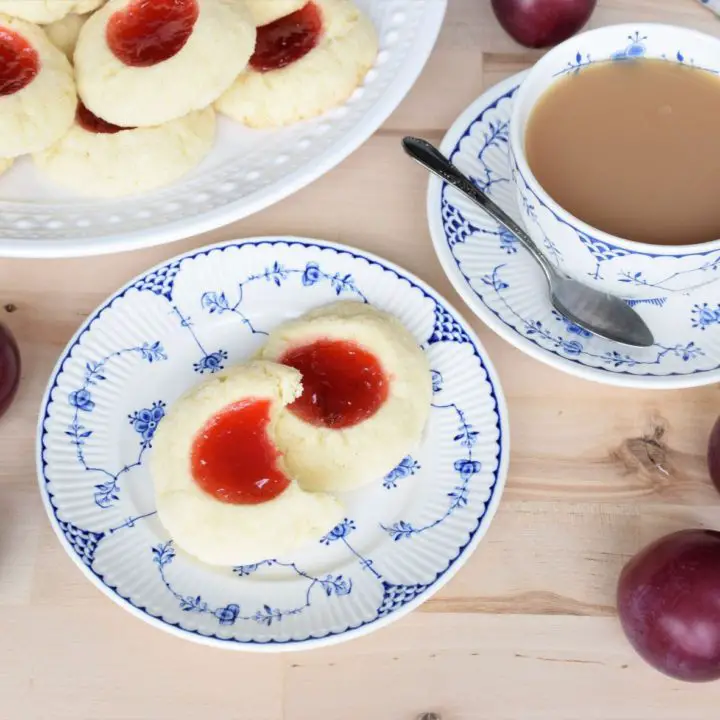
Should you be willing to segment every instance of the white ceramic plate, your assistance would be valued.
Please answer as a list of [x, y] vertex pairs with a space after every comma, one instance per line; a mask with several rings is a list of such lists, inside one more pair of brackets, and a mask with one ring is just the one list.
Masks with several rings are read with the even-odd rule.
[[[661, 286], [648, 286], [646, 297], [629, 301], [647, 322], [658, 342], [649, 349], [635, 349], [598, 338], [562, 318], [551, 306], [545, 279], [539, 267], [513, 237], [482, 211], [453, 188], [435, 177], [430, 180], [427, 208], [432, 239], [441, 264], [455, 288], [476, 315], [501, 336], [532, 357], [574, 375], [614, 385], [647, 388], [679, 388], [720, 382], [720, 282], [689, 294], [666, 293]], [[488, 90], [462, 114], [445, 136], [440, 149], [519, 223], [520, 219], [511, 183], [507, 151], [508, 132], [513, 100], [523, 77], [523, 72]]]
[[42, 178], [28, 157], [22, 159], [0, 178], [0, 257], [56, 257], [101, 254], [162, 244], [205, 232], [250, 215], [290, 195], [330, 170], [358, 147], [384, 122], [410, 89], [429, 57], [443, 20], [447, 0], [356, 0], [371, 16], [379, 33], [380, 51], [375, 67], [369, 72], [365, 82], [344, 105], [320, 118], [283, 129], [268, 131], [250, 130], [219, 115], [218, 137], [212, 154], [193, 172], [179, 182], [160, 190], [111, 201], [82, 198], [63, 191]]
[[[41, 408], [37, 450], [40, 487], [51, 522], [66, 550], [94, 584], [125, 608], [154, 625], [187, 638], [227, 647], [264, 650], [288, 649], [342, 640], [377, 628], [413, 609], [441, 587], [467, 559], [488, 527], [500, 499], [509, 459], [507, 412], [497, 377], [477, 337], [450, 305], [418, 279], [390, 263], [360, 251], [318, 241], [293, 238], [260, 238], [210, 247], [178, 257], [131, 281], [94, 312], [68, 345], [55, 368]], [[338, 298], [368, 302], [398, 316], [427, 352], [433, 371], [433, 406], [422, 446], [385, 477], [366, 488], [344, 495], [348, 517], [323, 539], [292, 556], [232, 569], [206, 567], [177, 550], [155, 515], [152, 482], [146, 466], [153, 434], [169, 403], [208, 374], [249, 357], [276, 324]]]

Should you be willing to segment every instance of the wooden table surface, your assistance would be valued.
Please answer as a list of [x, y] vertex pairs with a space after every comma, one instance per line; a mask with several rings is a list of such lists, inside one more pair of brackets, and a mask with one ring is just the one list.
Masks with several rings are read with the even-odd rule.
[[[650, 669], [631, 650], [619, 629], [614, 606], [615, 581], [624, 562], [645, 543], [669, 531], [692, 526], [720, 527], [720, 499], [709, 483], [705, 462], [707, 435], [720, 407], [720, 386], [667, 393], [613, 389], [572, 378], [529, 359], [476, 321], [472, 321], [500, 373], [512, 418], [512, 456], [506, 491], [493, 525], [472, 558], [444, 589], [409, 616], [369, 636], [325, 650], [260, 656], [211, 649], [178, 639], [133, 618], [93, 587], [67, 557], [50, 528], [36, 486], [34, 452], [36, 413], [52, 364], [78, 325], [103, 298], [140, 271], [179, 252], [214, 241], [254, 235], [288, 233], [342, 241], [379, 254], [410, 269], [460, 306], [433, 253], [423, 212], [427, 174], [403, 157], [398, 142], [408, 131], [438, 141], [460, 111], [490, 85], [532, 63], [539, 54], [519, 48], [498, 27], [487, 0], [452, 0], [437, 48], [413, 91], [378, 133], [339, 167], [296, 195], [252, 217], [202, 237], [144, 251], [105, 257], [56, 261], [0, 261], [0, 319], [12, 328], [21, 346], [25, 370], [17, 400], [0, 425], [0, 720], [196, 720], [413, 720], [426, 710], [441, 713], [443, 720], [716, 720], [720, 715], [720, 684], [691, 685], [672, 681]], [[694, 0], [600, 0], [593, 26], [632, 20], [673, 22], [720, 34], [720, 23]]]

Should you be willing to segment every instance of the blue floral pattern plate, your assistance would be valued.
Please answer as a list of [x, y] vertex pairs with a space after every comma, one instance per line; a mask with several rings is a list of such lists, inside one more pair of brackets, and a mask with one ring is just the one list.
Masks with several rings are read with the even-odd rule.
[[[374, 630], [410, 611], [440, 588], [466, 560], [484, 534], [499, 503], [508, 463], [507, 411], [497, 377], [477, 337], [447, 301], [410, 273], [367, 253], [323, 242], [296, 238], [261, 238], [219, 245], [182, 255], [131, 281], [94, 312], [65, 349], [51, 377], [40, 413], [37, 453], [40, 488], [52, 524], [66, 550], [92, 582], [123, 607], [152, 624], [186, 638], [226, 647], [259, 650], [282, 650], [342, 640]], [[171, 402], [204, 377], [254, 354], [271, 328], [283, 321], [338, 298], [367, 302], [395, 314], [411, 331], [429, 356], [433, 379], [433, 406], [421, 447], [373, 485], [343, 496], [348, 515], [321, 539], [290, 557], [269, 558], [256, 564], [231, 568], [208, 567], [192, 559], [173, 543], [156, 516], [148, 464], [154, 433]]]
[[[628, 301], [648, 322], [658, 342], [651, 348], [635, 349], [598, 338], [569, 322], [552, 309], [543, 272], [514, 238], [481, 210], [444, 182], [433, 176], [428, 189], [428, 218], [434, 246], [447, 276], [474, 313], [500, 335], [527, 354], [561, 370], [589, 379], [621, 386], [655, 388], [674, 388], [703, 385], [720, 381], [720, 309], [718, 283], [690, 293], [672, 293], [660, 285], [646, 285], [641, 295]], [[510, 177], [508, 153], [508, 133], [513, 101], [523, 77], [523, 72], [491, 88], [462, 114], [444, 138], [441, 150], [517, 221], [521, 222]], [[552, 238], [547, 238], [547, 252], [553, 253]]]
[[720, 15], [720, 0], [698, 0], [703, 4], [717, 14]]

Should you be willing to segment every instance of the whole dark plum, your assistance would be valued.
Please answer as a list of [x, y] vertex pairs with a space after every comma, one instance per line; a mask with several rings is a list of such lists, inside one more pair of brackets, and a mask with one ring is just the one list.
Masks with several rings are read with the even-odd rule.
[[576, 34], [588, 21], [596, 6], [596, 0], [492, 0], [492, 6], [496, 16], [504, 30], [521, 45], [531, 48], [544, 48], [556, 45]]
[[661, 672], [678, 679], [697, 682], [720, 679], [720, 531], [689, 529], [670, 534], [654, 542], [631, 559], [623, 569], [618, 583], [617, 602], [619, 617], [624, 631], [632, 645], [646, 661]]
[[720, 493], [720, 416], [712, 429], [709, 440], [707, 458], [710, 477]]
[[8, 328], [0, 323], [0, 417], [4, 414], [10, 405], [16, 393], [20, 378], [21, 363], [19, 350], [14, 337]]

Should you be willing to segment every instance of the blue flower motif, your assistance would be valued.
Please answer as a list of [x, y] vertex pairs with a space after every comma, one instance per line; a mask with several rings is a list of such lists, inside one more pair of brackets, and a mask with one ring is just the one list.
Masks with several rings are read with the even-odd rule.
[[564, 325], [565, 328], [568, 333], [585, 338], [591, 337], [591, 333], [578, 325], [570, 321], [554, 309], [552, 313], [555, 318]]
[[175, 556], [175, 551], [173, 547], [172, 541], [170, 541], [158, 545], [152, 548], [153, 562], [161, 568], [171, 563]]
[[528, 217], [535, 222], [537, 222], [537, 218], [536, 209], [535, 205], [530, 200], [529, 196], [523, 193], [522, 196], [522, 201], [524, 210]]
[[262, 276], [269, 282], [274, 282], [277, 287], [280, 287], [282, 283], [288, 276], [288, 271], [279, 263], [275, 261], [272, 268], [266, 268], [266, 269]]
[[86, 362], [86, 380], [88, 384], [97, 384], [97, 382], [105, 380], [107, 378], [103, 374], [104, 361], [98, 362]]
[[478, 474], [481, 470], [481, 462], [468, 459], [461, 459], [454, 462], [454, 469], [458, 471], [463, 481], [469, 480], [474, 474]]
[[200, 595], [196, 596], [188, 596], [180, 600], [180, 608], [185, 612], [207, 613], [209, 609], [207, 602], [204, 601]]
[[153, 403], [152, 407], [142, 409], [128, 416], [130, 423], [136, 432], [141, 435], [142, 439], [143, 445], [149, 446], [159, 423], [165, 415], [165, 410], [166, 404], [162, 401], [158, 401]]
[[351, 531], [355, 530], [356, 528], [354, 521], [350, 519], [346, 518], [320, 539], [320, 543], [327, 545], [335, 541], [343, 539], [349, 535]]
[[575, 340], [564, 340], [562, 344], [562, 348], [567, 354], [576, 356], [581, 354], [583, 351], [583, 345], [579, 342]]
[[201, 306], [211, 314], [216, 313], [220, 314], [231, 309], [224, 292], [206, 292], [201, 297]]
[[152, 343], [154, 344], [145, 343], [139, 348], [142, 356], [146, 360], [150, 363], [168, 359], [163, 347], [159, 341]]
[[431, 370], [432, 389], [434, 394], [442, 390], [443, 382], [444, 382], [442, 374], [436, 370]]
[[341, 275], [340, 273], [336, 273], [330, 277], [331, 285], [338, 296], [345, 291], [358, 293], [362, 296], [354, 285], [354, 281], [351, 274]]
[[500, 245], [500, 249], [504, 250], [508, 254], [513, 254], [518, 252], [518, 242], [513, 234], [506, 229], [501, 227], [499, 231]]
[[483, 283], [493, 288], [498, 293], [506, 289], [510, 286], [500, 278], [499, 273], [500, 269], [504, 267], [504, 265], [500, 265], [495, 267], [491, 275], [487, 274], [481, 277]]
[[629, 367], [633, 367], [637, 365], [637, 361], [627, 354], [622, 354], [616, 351], [609, 351], [604, 354], [603, 359], [606, 362], [610, 363], [616, 368], [626, 364]]
[[467, 506], [469, 489], [466, 483], [455, 488], [446, 495], [452, 499], [454, 507], [463, 507]]
[[692, 323], [692, 328], [699, 328], [703, 331], [708, 327], [714, 324], [720, 324], [720, 304], [715, 308], [711, 307], [708, 303], [703, 303], [702, 305], [698, 304], [694, 305], [691, 312], [693, 316]]
[[397, 487], [397, 480], [413, 475], [420, 469], [421, 465], [410, 456], [406, 456], [399, 464], [384, 477], [383, 482], [383, 486], [387, 489], [389, 489]]
[[95, 491], [93, 495], [95, 503], [102, 509], [106, 509], [112, 506], [119, 498], [118, 494], [119, 490], [117, 480], [113, 478], [104, 483], [95, 485]]
[[223, 361], [228, 359], [228, 355], [227, 351], [221, 349], [213, 353], [207, 354], [199, 361], [193, 365], [195, 371], [201, 374], [208, 372], [212, 374], [224, 368]]
[[645, 279], [642, 271], [638, 271], [633, 274], [627, 271], [623, 271], [618, 278], [619, 282], [636, 284], [637, 285], [650, 285]]
[[258, 570], [261, 567], [266, 566], [271, 566], [276, 562], [272, 559], [268, 559], [255, 563], [238, 566], [233, 567], [233, 572], [240, 576], [247, 576]]
[[334, 594], [337, 596], [342, 596], [350, 594], [352, 590], [352, 580], [344, 578], [342, 575], [333, 576], [328, 574], [325, 578], [319, 581], [328, 597], [332, 596]]
[[402, 540], [407, 539], [418, 533], [419, 531], [406, 521], [401, 520], [390, 526], [381, 525], [381, 528], [391, 536], [394, 542], [398, 542]]
[[239, 615], [240, 609], [239, 605], [233, 603], [217, 609], [214, 614], [218, 620], [220, 625], [224, 625], [226, 626], [233, 625], [236, 621]]
[[589, 55], [586, 55], [584, 61], [583, 56], [580, 52], [577, 52], [573, 61], [568, 61], [566, 67], [554, 74], [557, 76], [568, 74], [577, 74], [584, 67], [593, 64]]
[[525, 320], [525, 331], [526, 335], [531, 336], [537, 334], [547, 337], [547, 334], [543, 326], [542, 321], [536, 320]]
[[79, 446], [84, 445], [86, 439], [93, 435], [93, 431], [89, 430], [84, 426], [75, 421], [68, 428], [68, 430], [64, 433], [71, 438], [72, 444]]
[[689, 342], [686, 346], [678, 345], [671, 349], [677, 356], [681, 357], [686, 362], [694, 359], [699, 356], [705, 355], [701, 348], [697, 347], [694, 342]]
[[94, 402], [89, 391], [85, 389], [81, 389], [70, 393], [68, 397], [68, 401], [70, 405], [80, 410], [91, 413], [95, 406]]
[[479, 431], [473, 430], [473, 426], [465, 420], [465, 416], [459, 411], [461, 414], [461, 423], [458, 429], [458, 433], [453, 437], [453, 441], [458, 443], [464, 447], [469, 448], [473, 447], [477, 443], [477, 439], [480, 434]]
[[311, 286], [319, 282], [322, 276], [319, 266], [316, 262], [308, 262], [302, 276], [302, 284], [305, 286]]
[[[636, 32], [632, 35], [627, 36], [630, 43], [624, 48], [610, 55], [612, 60], [622, 60], [643, 57], [647, 51], [643, 41], [647, 40], [647, 36], [641, 36], [639, 32]], [[683, 63], [683, 58], [678, 51], [678, 60]]]
[[[267, 605], [263, 605], [263, 608], [257, 611], [252, 617], [255, 621], [268, 627], [272, 625], [273, 621], [279, 621], [283, 618], [283, 613], [281, 610], [273, 608]], [[297, 614], [295, 613], [287, 613], [290, 614]]]
[[569, 333], [577, 335], [588, 339], [591, 335], [591, 333], [580, 326], [569, 321], [566, 325], [566, 329]]

